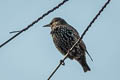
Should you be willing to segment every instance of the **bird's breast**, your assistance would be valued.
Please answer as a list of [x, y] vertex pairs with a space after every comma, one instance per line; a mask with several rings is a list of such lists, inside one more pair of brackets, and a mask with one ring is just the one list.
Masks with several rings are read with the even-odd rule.
[[51, 32], [53, 40], [54, 43], [56, 47], [61, 53], [65, 55], [67, 53], [68, 49], [70, 49], [75, 42], [74, 36], [72, 31], [65, 28], [58, 28], [52, 31]]

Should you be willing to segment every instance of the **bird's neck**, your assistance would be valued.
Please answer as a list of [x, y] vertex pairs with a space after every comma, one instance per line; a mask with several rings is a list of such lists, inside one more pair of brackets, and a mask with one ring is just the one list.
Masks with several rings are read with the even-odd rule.
[[58, 29], [62, 26], [58, 25], [60, 26], [52, 26], [51, 29], [51, 34], [57, 33], [55, 32], [59, 30]]

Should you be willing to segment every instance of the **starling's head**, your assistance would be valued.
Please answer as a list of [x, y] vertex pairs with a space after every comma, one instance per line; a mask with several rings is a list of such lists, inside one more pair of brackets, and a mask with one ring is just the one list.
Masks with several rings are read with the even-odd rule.
[[68, 23], [63, 19], [59, 17], [57, 17], [53, 19], [52, 20], [49, 24], [42, 26], [45, 27], [51, 27], [52, 29], [58, 26], [59, 25], [64, 25]]

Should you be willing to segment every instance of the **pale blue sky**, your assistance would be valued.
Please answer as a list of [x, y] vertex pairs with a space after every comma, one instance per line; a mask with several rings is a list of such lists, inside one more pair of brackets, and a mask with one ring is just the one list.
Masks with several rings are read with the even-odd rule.
[[[25, 32], [20, 35], [9, 43], [0, 49], [0, 80], [46, 80], [50, 74], [59, 62], [59, 60], [63, 58], [63, 57], [54, 46], [50, 33], [50, 29], [48, 28], [43, 28], [42, 26], [50, 22], [52, 18], [56, 17], [60, 17], [64, 18], [67, 22], [76, 28], [80, 34], [81, 34], [92, 19], [100, 9], [107, 0], [69, 0], [67, 3], [57, 10], [46, 17], [31, 28]], [[93, 58], [95, 62], [91, 62], [91, 61], [87, 55], [87, 61], [91, 69], [91, 71], [86, 73], [84, 73], [80, 65], [76, 61], [72, 61], [68, 59], [65, 61], [66, 65], [65, 66], [61, 66], [60, 68], [52, 78], [51, 80], [120, 80], [120, 45], [120, 36], [119, 38], [120, 32], [120, 0], [112, 0], [111, 2], [104, 11], [99, 17], [89, 30], [83, 39], [86, 45], [89, 52]], [[22, 29], [40, 16], [47, 11], [52, 8], [56, 5], [62, 1], [60, 0], [0, 0], [0, 44], [15, 34], [9, 34], [10, 31], [18, 30]]]

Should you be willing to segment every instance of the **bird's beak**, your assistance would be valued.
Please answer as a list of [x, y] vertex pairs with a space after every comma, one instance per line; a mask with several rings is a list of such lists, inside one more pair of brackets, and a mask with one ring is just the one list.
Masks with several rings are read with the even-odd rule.
[[44, 25], [43, 27], [50, 27], [50, 24], [46, 24], [48, 25]]

